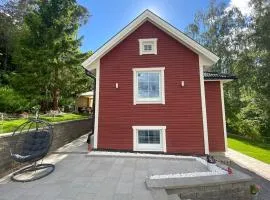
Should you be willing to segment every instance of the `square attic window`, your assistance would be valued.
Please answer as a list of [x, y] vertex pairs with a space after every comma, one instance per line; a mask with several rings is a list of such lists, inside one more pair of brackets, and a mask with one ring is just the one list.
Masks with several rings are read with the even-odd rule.
[[149, 54], [157, 54], [157, 38], [150, 38], [148, 39], [139, 39], [139, 49], [140, 51], [139, 50], [140, 55]]

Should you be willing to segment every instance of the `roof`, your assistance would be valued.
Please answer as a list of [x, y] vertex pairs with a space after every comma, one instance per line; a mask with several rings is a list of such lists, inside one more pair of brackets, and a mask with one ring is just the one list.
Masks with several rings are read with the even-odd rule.
[[89, 91], [89, 92], [82, 93], [78, 96], [84, 96], [88, 97], [89, 96], [93, 96], [94, 92], [93, 91]]
[[82, 63], [83, 67], [89, 70], [95, 69], [98, 64], [101, 57], [102, 57], [138, 28], [141, 25], [145, 22], [148, 21], [167, 33], [171, 36], [190, 49], [196, 53], [200, 56], [200, 60], [203, 65], [207, 65], [209, 66], [215, 64], [220, 58], [194, 40], [189, 37], [185, 34], [152, 12], [148, 10], [146, 10], [136, 18], [119, 32], [109, 40], [87, 59]]
[[234, 80], [238, 78], [235, 75], [222, 73], [214, 72], [204, 72], [204, 80]]

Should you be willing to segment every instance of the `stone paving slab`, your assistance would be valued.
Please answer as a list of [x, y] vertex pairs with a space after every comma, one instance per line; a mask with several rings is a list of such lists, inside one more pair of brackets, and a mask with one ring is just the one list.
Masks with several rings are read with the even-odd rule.
[[179, 178], [171, 179], [173, 178], [163, 179], [146, 179], [146, 184], [148, 188], [163, 188], [168, 189], [183, 188], [203, 186], [213, 185], [226, 184], [230, 184], [242, 182], [248, 182], [252, 181], [252, 177], [237, 170], [234, 170], [233, 174], [231, 175], [215, 175], [211, 176], [193, 177], [187, 177]]
[[164, 195], [164, 192], [156, 190], [154, 191], [148, 190], [145, 184], [146, 177], [156, 174], [181, 173], [185, 173], [197, 171], [207, 171], [207, 167], [195, 160], [175, 160], [136, 158], [130, 158], [86, 156], [87, 152], [86, 135], [77, 140], [57, 150], [56, 153], [49, 156], [43, 161], [46, 163], [54, 163], [56, 167], [54, 172], [45, 178], [33, 182], [23, 183], [19, 183], [11, 182], [9, 175], [0, 180], [0, 200], [21, 200], [25, 199], [30, 200], [47, 200], [54, 199], [59, 200], [63, 199], [70, 200], [68, 199], [107, 200], [122, 200], [153, 200]]
[[263, 162], [248, 156], [236, 151], [232, 150], [233, 149], [228, 149], [228, 152], [226, 152], [226, 156], [230, 158], [233, 161], [242, 167], [247, 169], [261, 176], [269, 181], [270, 181], [270, 164], [267, 164]]

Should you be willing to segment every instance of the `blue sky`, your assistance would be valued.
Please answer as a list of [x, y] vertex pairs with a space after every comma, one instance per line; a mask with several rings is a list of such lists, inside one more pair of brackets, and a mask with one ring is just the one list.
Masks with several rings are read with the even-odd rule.
[[[138, 15], [146, 9], [148, 9], [152, 11], [179, 29], [183, 31], [188, 24], [192, 23], [195, 13], [199, 10], [203, 10], [207, 8], [209, 4], [209, 0], [78, 0], [78, 3], [86, 7], [92, 15], [89, 19], [87, 24], [80, 28], [79, 34], [84, 36], [83, 43], [81, 48], [83, 52], [91, 50], [94, 51], [102, 45], [111, 37], [125, 26], [131, 21]], [[229, 0], [224, 0], [224, 2], [229, 4]]]

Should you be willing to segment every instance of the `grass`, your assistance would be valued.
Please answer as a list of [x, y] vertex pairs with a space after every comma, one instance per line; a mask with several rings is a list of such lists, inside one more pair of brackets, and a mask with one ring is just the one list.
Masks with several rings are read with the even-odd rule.
[[[41, 119], [48, 121], [52, 123], [62, 122], [65, 121], [76, 120], [85, 119], [89, 117], [85, 115], [84, 115], [68, 113], [68, 114], [59, 115], [54, 117], [51, 117], [43, 115], [40, 116]], [[3, 125], [1, 121], [0, 122], [0, 134], [3, 133], [13, 132], [15, 129], [17, 127], [23, 123], [27, 121], [27, 119], [15, 119], [13, 120], [4, 120], [3, 123]]]
[[233, 137], [229, 137], [228, 140], [228, 144], [229, 148], [233, 149], [244, 154], [249, 156], [266, 163], [270, 164], [270, 145], [268, 145], [261, 143], [250, 141], [246, 139]]

